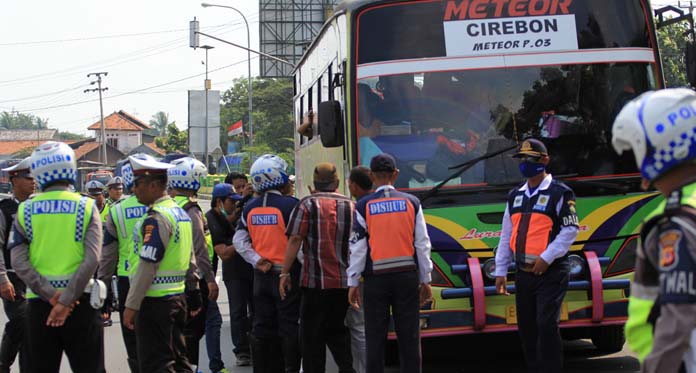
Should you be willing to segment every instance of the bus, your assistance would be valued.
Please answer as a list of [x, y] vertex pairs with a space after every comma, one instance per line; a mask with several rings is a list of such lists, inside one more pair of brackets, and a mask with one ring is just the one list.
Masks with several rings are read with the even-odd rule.
[[544, 141], [551, 155], [549, 171], [576, 191], [580, 232], [570, 251], [571, 279], [561, 312], [561, 331], [568, 338], [590, 338], [601, 351], [619, 351], [624, 343], [623, 326], [626, 320], [629, 289], [641, 221], [661, 200], [656, 192], [643, 192], [632, 155], [617, 156], [611, 146], [611, 124], [624, 104], [643, 92], [663, 87], [663, 77], [649, 0], [379, 0], [341, 1], [307, 50], [294, 70], [294, 108], [297, 125], [311, 117], [312, 131], [294, 135], [298, 194], [306, 194], [316, 162], [334, 162], [346, 180], [352, 166], [368, 164], [372, 156], [386, 151], [396, 157], [400, 174], [395, 187], [421, 198], [433, 248], [433, 302], [421, 310], [422, 337], [514, 331], [517, 323], [514, 296], [496, 296], [494, 281], [494, 252], [498, 244], [507, 193], [523, 181], [511, 156], [516, 146], [528, 136]]

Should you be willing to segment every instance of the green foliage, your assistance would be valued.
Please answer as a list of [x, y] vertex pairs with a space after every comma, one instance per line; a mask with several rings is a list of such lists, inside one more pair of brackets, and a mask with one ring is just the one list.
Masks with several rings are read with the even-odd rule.
[[155, 138], [155, 142], [158, 147], [164, 149], [168, 153], [180, 152], [183, 153], [188, 153], [188, 132], [179, 130], [174, 121], [167, 125], [166, 129], [167, 137], [159, 137]]
[[149, 133], [147, 134], [152, 134], [156, 136], [165, 137], [167, 133], [167, 128], [170, 123], [169, 121], [168, 114], [160, 111], [153, 115], [149, 122], [149, 126], [150, 125], [154, 131], [145, 131]]
[[31, 114], [26, 114], [13, 111], [10, 112], [4, 111], [0, 114], [0, 129], [6, 129], [10, 130], [19, 129], [46, 129], [48, 125], [48, 120], [43, 118], [38, 117]]
[[69, 141], [73, 141], [84, 140], [88, 138], [89, 137], [69, 132], [64, 132], [58, 131], [56, 135], [56, 138], [60, 140]]
[[684, 55], [687, 38], [684, 33], [686, 32], [689, 26], [687, 22], [682, 22], [660, 28], [657, 32], [658, 41], [662, 62], [666, 86], [671, 87], [688, 86], [686, 71], [684, 60]]
[[[242, 151], [251, 153], [253, 159], [260, 154], [269, 153], [275, 153], [286, 159], [291, 167], [294, 163], [293, 110], [293, 90], [292, 79], [266, 79], [256, 78], [252, 80], [253, 88], [253, 119], [254, 147], [242, 146]], [[240, 120], [244, 121], [244, 144], [248, 144], [248, 81], [245, 77], [234, 80], [233, 86], [222, 94], [220, 145], [223, 149], [227, 149], [227, 130], [230, 125]]]

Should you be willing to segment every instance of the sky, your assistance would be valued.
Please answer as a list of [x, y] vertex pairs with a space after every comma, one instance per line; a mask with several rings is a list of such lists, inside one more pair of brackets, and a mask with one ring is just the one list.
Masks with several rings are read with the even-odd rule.
[[[104, 115], [123, 109], [147, 123], [156, 112], [163, 111], [182, 129], [187, 126], [187, 89], [203, 89], [205, 53], [203, 49], [192, 50], [189, 46], [189, 21], [197, 16], [201, 31], [246, 46], [246, 30], [240, 16], [232, 10], [217, 8], [202, 8], [199, 0], [72, 0], [66, 1], [38, 0], [3, 0], [0, 4], [0, 110], [14, 110], [48, 119], [49, 127], [81, 134], [93, 135], [85, 129], [99, 119], [99, 105], [97, 93], [83, 93], [92, 80], [85, 75], [92, 72], [109, 72], [103, 81], [108, 90], [104, 95]], [[230, 87], [233, 79], [247, 76], [247, 52], [201, 36], [201, 45], [207, 44], [216, 47], [209, 52], [209, 70], [214, 89], [224, 90]], [[250, 23], [252, 49], [259, 50], [258, 0], [206, 0], [212, 3], [234, 6], [244, 13]], [[252, 54], [252, 76], [258, 75], [259, 61]], [[677, 1], [652, 0], [654, 8]]]
[[[241, 45], [247, 44], [246, 28], [239, 14], [229, 9], [200, 7], [201, 0], [77, 0], [61, 1], [41, 0], [3, 0], [0, 4], [0, 110], [14, 110], [48, 119], [49, 127], [81, 134], [94, 135], [85, 128], [99, 120], [98, 93], [84, 93], [93, 79], [86, 77], [91, 72], [109, 72], [103, 79], [103, 86], [109, 88], [104, 94], [104, 116], [119, 110], [127, 111], [147, 123], [156, 112], [163, 111], [182, 129], [187, 125], [187, 89], [203, 89], [205, 68], [205, 50], [189, 48], [189, 23], [195, 16], [200, 22], [201, 31]], [[201, 36], [200, 44], [216, 47], [209, 51], [209, 76], [215, 89], [224, 90], [230, 87], [234, 78], [247, 77], [247, 51]], [[259, 50], [258, 0], [209, 0], [206, 2], [237, 7], [247, 18], [251, 32], [252, 49]], [[258, 75], [259, 63], [252, 53], [252, 76]]]

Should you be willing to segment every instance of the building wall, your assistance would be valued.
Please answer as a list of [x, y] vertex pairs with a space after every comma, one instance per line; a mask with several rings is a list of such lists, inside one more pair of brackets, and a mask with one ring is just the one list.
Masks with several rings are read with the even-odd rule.
[[[142, 133], [137, 131], [122, 131], [106, 130], [106, 135], [107, 143], [118, 148], [122, 152], [125, 154], [142, 144]], [[100, 131], [95, 131], [95, 137], [99, 142], [101, 138]]]
[[[119, 151], [111, 147], [107, 146], [107, 166], [115, 166], [118, 160], [125, 157], [125, 155]], [[88, 153], [79, 159], [77, 161], [86, 160], [96, 162], [100, 162], [100, 148], [96, 148], [96, 149]]]

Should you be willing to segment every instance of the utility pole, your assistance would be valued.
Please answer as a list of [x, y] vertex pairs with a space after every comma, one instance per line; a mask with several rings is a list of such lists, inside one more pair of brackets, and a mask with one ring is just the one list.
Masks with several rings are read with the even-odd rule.
[[206, 68], [204, 85], [205, 93], [205, 129], [204, 134], [205, 138], [204, 157], [204, 164], [207, 170], [208, 169], [209, 163], [208, 157], [209, 145], [209, 107], [208, 103], [209, 91], [211, 88], [211, 82], [208, 77], [208, 50], [215, 48], [211, 46], [205, 45], [200, 47], [205, 49], [205, 66]]
[[97, 84], [98, 88], [84, 90], [85, 93], [92, 92], [98, 92], [99, 96], [100, 110], [100, 135], [102, 143], [101, 145], [100, 160], [106, 166], [108, 162], [107, 157], [106, 138], [104, 121], [103, 106], [102, 92], [107, 91], [109, 87], [102, 88], [102, 76], [107, 76], [108, 72], [89, 73], [86, 77], [96, 76], [96, 81], [92, 81], [90, 84], [92, 85]]

